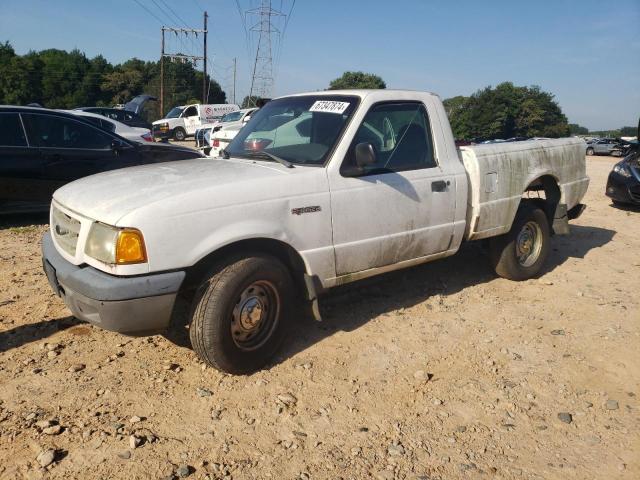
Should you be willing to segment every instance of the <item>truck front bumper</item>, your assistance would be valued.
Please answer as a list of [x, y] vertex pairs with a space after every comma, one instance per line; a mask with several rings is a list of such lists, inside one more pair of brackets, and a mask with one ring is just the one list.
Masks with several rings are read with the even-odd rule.
[[48, 280], [55, 293], [62, 298], [75, 317], [105, 329], [133, 335], [139, 335], [160, 333], [169, 326], [176, 297], [186, 275], [185, 271], [179, 271], [131, 277], [119, 277], [108, 274], [86, 265], [78, 266], [71, 264], [58, 253], [54, 245], [49, 232], [42, 239], [42, 263]]

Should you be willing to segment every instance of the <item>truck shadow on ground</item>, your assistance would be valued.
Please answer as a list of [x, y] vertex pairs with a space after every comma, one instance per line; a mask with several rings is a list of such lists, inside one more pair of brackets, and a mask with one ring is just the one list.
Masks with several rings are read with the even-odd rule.
[[[422, 303], [433, 295], [452, 295], [470, 286], [486, 283], [497, 278], [490, 265], [488, 256], [481, 241], [463, 245], [457, 254], [448, 258], [423, 265], [385, 274], [332, 289], [320, 302], [323, 321], [319, 323], [308, 317], [297, 318], [279, 355], [271, 363], [278, 364], [296, 355], [337, 332], [351, 332], [378, 316]], [[551, 251], [542, 275], [551, 272], [570, 258], [584, 258], [590, 250], [601, 247], [611, 241], [616, 232], [604, 228], [571, 225], [571, 236], [552, 238]], [[186, 327], [186, 310], [184, 306], [173, 328], [166, 334], [166, 338], [179, 346], [190, 348]]]
[[32, 342], [36, 342], [51, 336], [59, 332], [83, 323], [85, 323], [70, 316], [56, 319], [46, 320], [19, 326], [10, 330], [0, 331], [0, 354], [12, 349], [17, 348]]

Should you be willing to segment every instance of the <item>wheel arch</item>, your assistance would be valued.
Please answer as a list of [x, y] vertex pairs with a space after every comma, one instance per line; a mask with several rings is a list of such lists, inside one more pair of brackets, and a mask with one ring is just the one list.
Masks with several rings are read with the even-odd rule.
[[[529, 182], [523, 193], [523, 201], [528, 201], [536, 204], [542, 209], [546, 216], [552, 232], [552, 228], [558, 207], [561, 203], [562, 195], [558, 179], [550, 173], [546, 173], [537, 177]], [[531, 193], [537, 193], [538, 197], [532, 197]], [[540, 196], [541, 192], [545, 197]]]
[[243, 253], [261, 253], [270, 255], [278, 259], [286, 266], [290, 273], [297, 289], [305, 289], [305, 276], [308, 271], [307, 265], [302, 256], [294, 247], [284, 241], [266, 237], [254, 237], [233, 241], [212, 251], [198, 260], [195, 264], [188, 268], [185, 283], [186, 287], [195, 287], [212, 268], [224, 262], [225, 258], [235, 257]]

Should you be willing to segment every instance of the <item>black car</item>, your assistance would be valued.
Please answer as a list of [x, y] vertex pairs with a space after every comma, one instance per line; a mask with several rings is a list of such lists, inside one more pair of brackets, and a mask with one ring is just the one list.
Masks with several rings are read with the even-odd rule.
[[74, 110], [79, 110], [99, 114], [111, 119], [116, 120], [129, 126], [134, 127], [145, 128], [150, 130], [152, 129], [152, 125], [137, 114], [128, 110], [102, 107], [81, 107]]
[[189, 148], [162, 144], [133, 142], [100, 128], [78, 116], [58, 111], [40, 108], [0, 106], [0, 212], [5, 213], [29, 210], [48, 210], [53, 192], [62, 185], [79, 178], [105, 171], [131, 166], [202, 157], [201, 153]]
[[637, 143], [632, 147], [630, 153], [621, 161], [615, 165], [608, 178], [606, 189], [606, 195], [611, 198], [614, 204], [631, 204], [640, 205], [640, 151]]

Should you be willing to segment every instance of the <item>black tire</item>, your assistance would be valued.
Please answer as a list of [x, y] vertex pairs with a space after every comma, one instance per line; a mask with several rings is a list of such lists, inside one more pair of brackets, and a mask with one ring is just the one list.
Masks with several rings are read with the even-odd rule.
[[[264, 367], [277, 350], [285, 336], [293, 308], [293, 284], [288, 269], [276, 258], [261, 254], [253, 254], [239, 257], [212, 271], [210, 276], [202, 283], [194, 298], [189, 333], [193, 349], [205, 363], [221, 371], [234, 374], [247, 374]], [[256, 312], [259, 319], [253, 317]]]
[[[511, 280], [520, 281], [531, 278], [538, 274], [548, 256], [550, 239], [550, 230], [547, 218], [543, 210], [528, 202], [523, 202], [519, 208], [509, 233], [501, 236], [492, 238], [490, 242], [490, 258], [496, 273], [500, 276]], [[528, 242], [532, 238], [530, 246]], [[528, 257], [526, 252], [530, 252]]]
[[594, 154], [594, 149], [590, 147], [586, 149], [586, 155], [591, 156], [595, 155]]
[[173, 136], [174, 140], [179, 141], [184, 141], [186, 138], [186, 131], [181, 127], [176, 127], [173, 132]]

